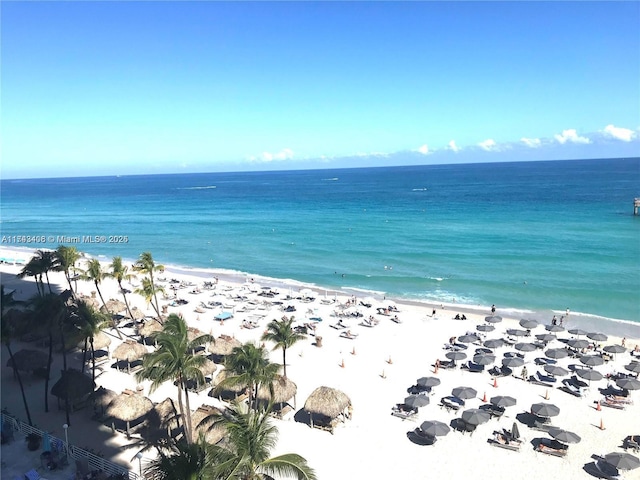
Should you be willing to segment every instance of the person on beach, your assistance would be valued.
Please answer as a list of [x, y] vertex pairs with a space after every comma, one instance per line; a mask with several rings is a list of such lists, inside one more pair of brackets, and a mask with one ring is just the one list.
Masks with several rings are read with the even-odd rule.
[[625, 347], [626, 343], [626, 337], [623, 337], [622, 341], [621, 342], [621, 346], [624, 347]]
[[496, 304], [492, 305], [491, 310], [492, 315], [495, 314], [496, 309], [495, 305]]
[[432, 317], [435, 317], [436, 313], [436, 309], [433, 309], [432, 312]]
[[564, 318], [564, 316], [561, 316], [559, 324], [561, 326], [563, 326]]
[[522, 379], [526, 381], [528, 377], [528, 372], [526, 366], [524, 366], [522, 370], [521, 375]]
[[566, 310], [565, 317], [568, 317], [570, 313], [570, 311], [568, 307]]
[[557, 317], [554, 315], [552, 319], [552, 325], [557, 325]]

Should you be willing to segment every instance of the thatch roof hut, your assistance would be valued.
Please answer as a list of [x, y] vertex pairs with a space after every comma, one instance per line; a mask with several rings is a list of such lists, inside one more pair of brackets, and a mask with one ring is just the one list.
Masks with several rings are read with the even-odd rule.
[[[131, 308], [131, 314], [133, 315], [133, 319], [136, 320], [140, 320], [144, 318], [146, 316], [145, 315], [138, 307], [134, 306], [135, 307]], [[129, 313], [128, 311], [127, 314]]]
[[94, 297], [90, 297], [85, 295], [80, 295], [77, 299], [84, 302], [88, 305], [94, 308], [99, 308], [101, 305], [99, 301]]
[[268, 385], [263, 385], [258, 389], [257, 396], [258, 400], [266, 402], [271, 400], [276, 404], [284, 403], [291, 399], [297, 392], [297, 385], [286, 377], [278, 375], [276, 379], [272, 384], [273, 390], [273, 399], [272, 397]]
[[134, 421], [140, 420], [150, 411], [155, 407], [149, 398], [140, 395], [130, 391], [126, 390], [113, 399], [107, 408], [106, 413], [109, 416], [126, 422], [126, 428], [127, 438], [130, 438], [130, 423]]
[[209, 351], [215, 355], [222, 356], [228, 355], [232, 353], [233, 349], [242, 345], [241, 342], [234, 338], [227, 335], [220, 335], [209, 347]]
[[111, 402], [117, 395], [115, 391], [100, 386], [93, 394], [93, 401], [94, 407], [100, 407], [104, 414], [105, 410]]
[[153, 333], [157, 332], [162, 331], [163, 327], [157, 320], [149, 319], [144, 321], [143, 325], [139, 327], [138, 332], [142, 337], [150, 337]]
[[172, 430], [179, 428], [179, 415], [174, 400], [168, 397], [161, 403], [154, 405], [154, 408], [147, 413], [146, 417], [145, 426], [140, 433], [145, 439], [153, 443], [163, 439], [168, 439], [172, 437]]
[[212, 376], [214, 372], [215, 373], [217, 369], [217, 365], [211, 360], [207, 357], [204, 363], [200, 368], [201, 373], [202, 372], [205, 377], [210, 376]]
[[[111, 343], [111, 337], [104, 332], [105, 331], [101, 331], [94, 336], [94, 350], [101, 350], [105, 349], [107, 350]], [[85, 344], [85, 340], [83, 339], [78, 343], [78, 347], [83, 349]], [[90, 349], [90, 345], [87, 340], [87, 349]]]
[[15, 367], [19, 370], [32, 372], [39, 369], [47, 367], [48, 361], [48, 354], [39, 350], [29, 349], [23, 349], [13, 354], [13, 363], [11, 358], [9, 358], [6, 365], [13, 368], [15, 362]]
[[[118, 313], [124, 311], [126, 308], [126, 304], [123, 302], [119, 300], [113, 299], [111, 299], [106, 302], [106, 306], [109, 312], [114, 313]], [[100, 309], [104, 311], [104, 306]]]
[[134, 341], [128, 340], [118, 346], [114, 351], [112, 355], [116, 360], [122, 360], [127, 362], [127, 371], [130, 372], [130, 366], [131, 362], [141, 359], [148, 352], [147, 348], [143, 345]]
[[203, 433], [206, 441], [211, 444], [216, 444], [224, 437], [226, 432], [223, 427], [217, 426], [210, 428], [211, 423], [202, 424], [203, 420], [211, 415], [217, 415], [221, 414], [221, 411], [209, 405], [202, 405], [191, 414], [192, 427], [194, 434], [194, 438], [198, 437], [199, 433]]
[[63, 370], [61, 377], [51, 388], [51, 394], [58, 398], [58, 406], [60, 406], [60, 400], [68, 400], [70, 404], [74, 405], [78, 401], [86, 399], [94, 390], [95, 384], [91, 378], [78, 370], [72, 369]]
[[349, 418], [351, 414], [351, 402], [348, 396], [339, 390], [324, 386], [322, 386], [313, 391], [305, 403], [304, 410], [309, 413], [310, 417], [311, 425], [314, 426], [314, 422], [321, 425], [327, 425], [332, 429], [336, 422], [345, 418]]
[[244, 385], [227, 385], [223, 387], [220, 386], [223, 381], [228, 377], [228, 370], [223, 370], [214, 378], [214, 387], [209, 391], [209, 396], [224, 399], [234, 399], [243, 393], [244, 393], [247, 387]]

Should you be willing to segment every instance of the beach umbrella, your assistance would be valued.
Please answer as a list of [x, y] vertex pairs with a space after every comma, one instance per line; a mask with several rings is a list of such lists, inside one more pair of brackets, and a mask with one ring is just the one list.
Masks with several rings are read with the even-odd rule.
[[209, 391], [209, 396], [214, 397], [221, 396], [223, 392], [227, 392], [231, 394], [236, 397], [247, 389], [247, 384], [228, 384], [223, 387], [220, 387], [221, 383], [227, 378], [228, 374], [228, 370], [223, 370], [218, 373], [214, 380], [214, 387]]
[[498, 323], [502, 322], [502, 317], [500, 316], [495, 315], [493, 316], [489, 316], [485, 317], [485, 321], [489, 323]]
[[163, 327], [158, 321], [149, 319], [150, 320], [145, 321], [143, 325], [138, 328], [138, 333], [143, 337], [150, 337], [153, 333], [157, 332], [162, 331]]
[[520, 438], [520, 435], [518, 427], [516, 422], [514, 422], [512, 426], [511, 434], [512, 438], [516, 439]]
[[115, 391], [107, 389], [101, 386], [92, 394], [93, 401], [94, 407], [101, 407], [103, 414], [105, 410], [111, 402], [117, 395]]
[[273, 396], [271, 395], [271, 391], [268, 385], [261, 385], [258, 390], [257, 397], [260, 400], [267, 402], [270, 400], [277, 404], [284, 403], [294, 397], [297, 392], [297, 385], [286, 377], [278, 375], [271, 385], [273, 392]]
[[429, 398], [425, 395], [410, 395], [404, 399], [404, 405], [405, 405], [411, 408], [417, 408], [425, 406], [429, 404]]
[[463, 411], [461, 417], [467, 424], [474, 425], [478, 425], [483, 424], [489, 421], [491, 417], [489, 413], [484, 410], [479, 409], [470, 409]]
[[548, 434], [553, 438], [565, 444], [576, 444], [581, 441], [581, 437], [574, 433], [569, 431], [567, 431], [557, 427], [552, 427], [548, 429]]
[[591, 333], [587, 333], [587, 337], [595, 341], [607, 341], [608, 337], [608, 336], [602, 333], [594, 332], [589, 332]]
[[495, 330], [495, 328], [493, 325], [483, 324], [479, 324], [481, 325], [477, 325], [476, 328], [478, 331], [485, 332], [491, 332]]
[[234, 348], [242, 345], [241, 342], [234, 338], [226, 335], [221, 335], [215, 339], [214, 343], [209, 346], [209, 350], [212, 354], [216, 355], [223, 356], [231, 354]]
[[205, 419], [214, 419], [222, 414], [222, 412], [216, 408], [209, 405], [202, 405], [191, 414], [191, 420], [192, 428], [196, 438], [201, 433], [203, 434], [207, 443], [214, 445], [220, 441], [225, 436], [226, 432], [225, 428], [221, 426], [213, 424], [210, 421], [204, 422]]
[[449, 359], [455, 361], [463, 360], [467, 358], [467, 354], [463, 352], [453, 351], [452, 352], [448, 352], [444, 355]]
[[580, 362], [586, 365], [591, 367], [603, 365], [604, 364], [604, 360], [602, 357], [594, 355], [584, 355], [580, 357]]
[[94, 391], [95, 385], [91, 377], [84, 374], [81, 371], [73, 369], [69, 369], [62, 371], [61, 378], [51, 387], [51, 394], [61, 400], [67, 399], [71, 402], [82, 399]]
[[202, 373], [205, 377], [210, 376], [214, 373], [215, 373], [217, 369], [217, 365], [211, 360], [207, 358], [206, 358], [203, 364], [199, 367], [198, 368]]
[[494, 351], [488, 348], [484, 348], [480, 347], [482, 348], [477, 348], [475, 351], [476, 354], [485, 354], [494, 355]]
[[531, 406], [531, 413], [541, 417], [547, 418], [552, 417], [559, 415], [560, 409], [556, 406], [552, 404], [542, 403], [538, 403]]
[[130, 438], [130, 422], [141, 418], [153, 409], [153, 403], [146, 397], [133, 393], [124, 392], [114, 398], [108, 406], [106, 410], [107, 415], [126, 422], [127, 432], [127, 438]]
[[522, 358], [516, 357], [506, 357], [502, 359], [502, 364], [504, 367], [513, 368], [519, 367], [523, 365], [524, 365], [524, 361]]
[[517, 401], [514, 397], [506, 396], [495, 396], [490, 399], [490, 403], [498, 407], [508, 407], [516, 405]]
[[529, 330], [535, 328], [539, 326], [539, 322], [535, 320], [523, 319], [521, 319], [519, 323], [520, 326], [524, 328]]
[[464, 400], [467, 399], [475, 398], [477, 395], [477, 391], [474, 389], [470, 387], [457, 387], [452, 390], [452, 395], [459, 398]]
[[546, 372], [552, 375], [557, 376], [565, 376], [569, 374], [569, 371], [559, 366], [548, 364], [543, 367]]
[[519, 337], [521, 336], [525, 336], [529, 333], [525, 330], [517, 329], [508, 329], [507, 332], [508, 335], [513, 336]]
[[629, 470], [634, 469], [640, 467], [640, 460], [639, 458], [628, 453], [620, 452], [613, 452], [615, 453], [610, 453], [604, 456], [605, 462], [619, 469], [625, 470]]
[[122, 301], [114, 299], [111, 299], [106, 302], [106, 306], [110, 313], [117, 313], [125, 310], [126, 309], [126, 305]]
[[584, 330], [577, 328], [575, 328], [573, 329], [568, 330], [568, 333], [579, 336], [586, 335], [589, 333]]
[[447, 434], [450, 430], [449, 426], [442, 422], [438, 421], [425, 421], [420, 425], [420, 429], [427, 435], [435, 437], [436, 436], [443, 436]]
[[557, 339], [557, 337], [556, 336], [552, 334], [547, 333], [545, 334], [537, 334], [535, 335], [536, 339], [537, 339], [543, 342], [549, 342]]
[[134, 320], [140, 320], [144, 318], [146, 316], [145, 315], [141, 310], [134, 306], [135, 307], [131, 308], [131, 313], [133, 317]]
[[482, 343], [485, 347], [493, 349], [498, 348], [504, 345], [504, 340], [502, 339], [489, 339]]
[[304, 405], [304, 410], [312, 416], [310, 420], [313, 420], [313, 414], [330, 420], [334, 419], [351, 407], [351, 401], [348, 396], [339, 390], [324, 386], [320, 386], [314, 390], [307, 399]]
[[10, 357], [5, 365], [12, 367], [15, 365], [16, 369], [22, 371], [34, 371], [42, 368], [46, 368], [48, 363], [48, 357], [47, 353], [38, 350], [28, 349], [23, 349], [13, 354], [13, 363]]
[[567, 342], [569, 346], [573, 348], [578, 350], [586, 348], [589, 346], [589, 342], [587, 340], [579, 339], [572, 339]]
[[127, 340], [121, 344], [116, 348], [111, 356], [117, 360], [122, 360], [127, 362], [127, 371], [131, 370], [130, 369], [130, 363], [136, 360], [141, 359], [144, 355], [148, 353], [147, 348], [143, 345], [134, 341]]
[[554, 333], [561, 332], [565, 330], [563, 326], [550, 324], [549, 325], [545, 325], [545, 329], [550, 332]]
[[626, 351], [626, 348], [620, 345], [609, 345], [602, 348], [605, 352], [614, 354], [623, 353]]
[[479, 365], [488, 365], [494, 363], [496, 359], [495, 355], [487, 354], [478, 354], [473, 357], [473, 362]]
[[630, 378], [626, 377], [628, 378], [618, 378], [616, 381], [616, 385], [621, 388], [627, 390], [639, 390], [640, 388], [640, 380], [634, 379], [635, 378]]
[[640, 362], [636, 362], [634, 361], [624, 367], [627, 370], [634, 373], [640, 373]]
[[480, 339], [475, 335], [471, 335], [467, 334], [469, 335], [463, 335], [459, 337], [458, 336], [458, 341], [462, 342], [463, 343], [472, 343], [477, 341]]
[[566, 357], [570, 355], [570, 352], [565, 348], [556, 348], [554, 349], [550, 349], [545, 352], [545, 354], [548, 358], [555, 359], [561, 359]]
[[595, 370], [591, 369], [576, 369], [575, 371], [577, 375], [589, 381], [589, 382], [594, 381], [598, 381], [602, 379], [603, 375], [599, 372]]
[[439, 385], [440, 385], [441, 381], [439, 378], [435, 377], [422, 377], [418, 379], [417, 380], [417, 385], [421, 387], [433, 387]]
[[531, 343], [518, 343], [513, 347], [520, 351], [526, 352], [530, 352], [533, 351], [537, 349], [536, 345], [535, 345]]

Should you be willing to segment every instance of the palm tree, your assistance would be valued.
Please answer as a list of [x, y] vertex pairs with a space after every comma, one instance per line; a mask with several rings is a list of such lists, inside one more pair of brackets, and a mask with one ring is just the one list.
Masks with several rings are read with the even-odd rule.
[[131, 281], [135, 276], [129, 273], [128, 272], [128, 267], [123, 264], [122, 257], [118, 256], [113, 257], [112, 262], [110, 265], [111, 272], [108, 274], [118, 282], [119, 289], [123, 296], [127, 311], [131, 319], [135, 322], [135, 318], [134, 318], [129, 306], [126, 294], [126, 290], [123, 288], [122, 283], [124, 281]]
[[27, 276], [32, 276], [34, 277], [38, 293], [38, 295], [45, 295], [44, 286], [42, 280], [42, 276], [44, 272], [42, 264], [36, 257], [32, 257], [25, 265], [17, 276], [19, 278], [23, 278]]
[[100, 289], [99, 286], [102, 280], [108, 277], [108, 273], [102, 271], [102, 267], [100, 263], [97, 259], [90, 259], [87, 265], [87, 268], [81, 276], [81, 279], [88, 281], [93, 281], [106, 313], [112, 318], [112, 327], [116, 332], [119, 339], [123, 338], [116, 321], [109, 311]]
[[64, 273], [70, 288], [70, 290], [75, 298], [75, 293], [71, 281], [70, 271], [75, 269], [75, 265], [82, 256], [75, 246], [68, 247], [61, 244], [55, 251], [57, 259], [57, 270], [65, 272]]
[[153, 299], [157, 292], [164, 293], [164, 288], [160, 286], [154, 286], [152, 282], [148, 277], [143, 277], [141, 283], [141, 287], [135, 290], [134, 293], [138, 294], [144, 297], [148, 306], [150, 303], [156, 313], [158, 319], [161, 323], [161, 315], [158, 309], [154, 303], [153, 304]]
[[262, 335], [261, 339], [264, 341], [270, 341], [275, 343], [273, 350], [282, 349], [283, 357], [283, 376], [287, 378], [286, 367], [286, 351], [297, 342], [306, 338], [306, 335], [296, 332], [292, 327], [294, 317], [288, 318], [285, 316], [280, 321], [274, 320], [267, 325], [267, 331]]
[[228, 386], [234, 386], [241, 385], [248, 387], [249, 397], [249, 405], [257, 409], [256, 395], [261, 385], [268, 385], [271, 390], [280, 366], [269, 361], [268, 354], [266, 350], [262, 347], [258, 347], [251, 343], [247, 343], [238, 347], [234, 347], [233, 351], [225, 360], [225, 367], [229, 375], [217, 386], [217, 390], [221, 390]]
[[[12, 341], [20, 336], [21, 332], [21, 328], [25, 327], [26, 322], [22, 322], [16, 321], [11, 312], [15, 312], [15, 310], [10, 310], [6, 312], [3, 311], [0, 319], [1, 327], [1, 331], [0, 336], [7, 349], [13, 367], [14, 373], [18, 381], [27, 418], [29, 425], [33, 425], [21, 375], [13, 359], [13, 352], [11, 346]], [[6, 307], [5, 298], [12, 300], [12, 294], [4, 294], [4, 287], [2, 287], [2, 296], [3, 302], [2, 306]]]
[[49, 293], [52, 293], [51, 285], [50, 284], [48, 274], [49, 271], [56, 271], [58, 268], [58, 261], [57, 256], [55, 251], [38, 249], [35, 253], [37, 261], [38, 261], [43, 272], [46, 278], [48, 287]]
[[171, 444], [169, 451], [159, 450], [159, 456], [155, 459], [144, 469], [149, 478], [153, 478], [159, 480], [216, 480], [221, 477], [216, 475], [214, 471], [213, 454], [214, 449], [201, 436], [198, 440], [190, 444], [185, 441], [175, 442]]
[[156, 265], [150, 252], [143, 252], [139, 257], [138, 261], [134, 265], [133, 269], [145, 274], [149, 277], [152, 296], [155, 301], [155, 309], [159, 319], [160, 319], [160, 310], [157, 295], [157, 288], [154, 281], [153, 274], [154, 271], [164, 272], [164, 265]]
[[[204, 375], [200, 369], [207, 359], [203, 356], [192, 353], [200, 346], [215, 340], [212, 336], [205, 334], [189, 341], [187, 325], [183, 318], [172, 313], [163, 324], [163, 330], [152, 334], [157, 346], [156, 351], [144, 355], [142, 369], [135, 375], [138, 380], [148, 379], [152, 382], [150, 390], [155, 391], [165, 380], [177, 381], [178, 393], [178, 405], [184, 421], [185, 435], [187, 442], [191, 443], [193, 439], [192, 434], [191, 416], [188, 392], [188, 382], [192, 380], [199, 384], [204, 382]], [[185, 396], [185, 403], [182, 398], [183, 391]]]
[[270, 458], [270, 452], [276, 445], [278, 429], [270, 422], [268, 412], [258, 412], [250, 410], [246, 405], [237, 403], [221, 414], [208, 417], [202, 423], [209, 423], [212, 427], [221, 426], [227, 430], [226, 440], [223, 445], [217, 445], [212, 447], [213, 458], [215, 463], [215, 478], [230, 480], [247, 480], [270, 479], [280, 477], [302, 480], [313, 480], [317, 478], [313, 469], [308, 466], [306, 459], [296, 454], [286, 454]]
[[94, 338], [109, 322], [109, 317], [84, 301], [81, 300], [76, 303], [76, 310], [78, 321], [76, 326], [80, 331], [84, 339], [83, 360], [82, 371], [84, 372], [87, 348], [87, 343], [89, 343], [92, 362], [92, 379], [95, 384], [95, 359]]

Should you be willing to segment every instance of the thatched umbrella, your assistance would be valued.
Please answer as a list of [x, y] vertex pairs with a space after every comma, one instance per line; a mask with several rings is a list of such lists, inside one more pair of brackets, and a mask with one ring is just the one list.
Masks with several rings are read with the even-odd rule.
[[278, 375], [276, 379], [272, 384], [273, 390], [273, 398], [267, 385], [262, 385], [258, 390], [257, 395], [257, 399], [261, 401], [268, 402], [271, 400], [276, 404], [286, 403], [290, 399], [297, 393], [297, 385], [286, 377]]
[[115, 391], [105, 388], [101, 386], [94, 392], [93, 397], [93, 401], [94, 407], [100, 407], [104, 414], [105, 410], [111, 402], [117, 395]]
[[224, 427], [218, 426], [209, 429], [210, 424], [201, 425], [201, 422], [210, 415], [220, 415], [220, 410], [208, 405], [202, 405], [191, 414], [192, 429], [196, 438], [201, 431], [203, 433], [207, 442], [214, 445], [220, 441], [225, 435]]
[[38, 369], [47, 367], [48, 361], [48, 357], [47, 353], [38, 350], [28, 349], [23, 349], [13, 354], [13, 363], [11, 357], [7, 362], [6, 366], [13, 367], [15, 362], [16, 368], [21, 371], [28, 371], [32, 372]]
[[[94, 346], [94, 350], [98, 350], [107, 349], [107, 351], [111, 343], [111, 337], [101, 330], [99, 333], [94, 336], [94, 340], [93, 342]], [[78, 348], [84, 348], [85, 339], [78, 343]], [[88, 348], [90, 347], [88, 343]]]
[[123, 302], [119, 300], [113, 299], [111, 299], [106, 302], [106, 306], [110, 313], [117, 313], [125, 310], [127, 305]]
[[157, 332], [162, 331], [163, 327], [160, 323], [155, 320], [147, 320], [138, 330], [139, 334], [143, 337], [150, 337], [153, 333]]
[[170, 438], [172, 429], [179, 427], [179, 415], [175, 405], [174, 400], [168, 397], [162, 402], [155, 405], [153, 409], [148, 412], [146, 416], [146, 425], [141, 434], [146, 440], [159, 440], [163, 438]]
[[321, 386], [314, 390], [308, 398], [304, 406], [304, 410], [310, 414], [311, 425], [313, 428], [313, 416], [316, 415], [320, 419], [322, 423], [331, 423], [348, 409], [350, 415], [351, 406], [351, 402], [348, 396], [339, 390], [324, 386]]
[[145, 315], [141, 310], [134, 306], [131, 310], [131, 314], [132, 314], [134, 320], [140, 320], [144, 318], [146, 316]]
[[209, 348], [210, 352], [216, 355], [222, 356], [232, 354], [233, 348], [241, 346], [241, 342], [234, 338], [226, 335], [220, 335], [215, 341]]
[[95, 384], [91, 378], [78, 370], [72, 369], [62, 370], [61, 378], [55, 383], [51, 389], [51, 394], [58, 398], [58, 405], [60, 405], [60, 400], [68, 400], [71, 404], [88, 396], [95, 389]]
[[96, 298], [83, 295], [81, 295], [78, 299], [84, 302], [90, 306], [94, 308], [99, 308], [101, 305], [99, 301]]
[[127, 438], [130, 438], [130, 422], [139, 419], [152, 410], [154, 406], [150, 399], [132, 392], [125, 391], [113, 399], [107, 408], [106, 413], [109, 416], [126, 422], [126, 426]]
[[114, 351], [112, 355], [116, 360], [125, 360], [127, 363], [127, 371], [130, 372], [130, 364], [131, 362], [142, 358], [148, 351], [145, 346], [139, 343], [133, 341], [127, 340], [118, 346]]
[[214, 373], [215, 373], [217, 369], [217, 365], [211, 360], [207, 358], [202, 366], [199, 368], [205, 377], [210, 376]]
[[246, 385], [228, 385], [221, 389], [220, 390], [219, 385], [226, 379], [228, 375], [227, 370], [222, 370], [218, 374], [214, 380], [214, 387], [209, 391], [209, 396], [214, 397], [224, 397], [235, 398], [246, 390]]

